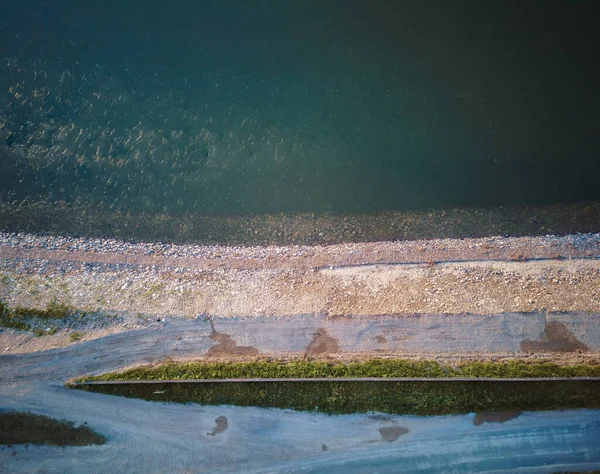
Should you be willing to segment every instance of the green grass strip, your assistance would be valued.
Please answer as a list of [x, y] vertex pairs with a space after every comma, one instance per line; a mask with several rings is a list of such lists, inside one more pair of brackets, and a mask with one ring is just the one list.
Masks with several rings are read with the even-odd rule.
[[343, 363], [336, 364], [318, 361], [296, 361], [285, 363], [272, 361], [197, 363], [167, 363], [154, 367], [140, 367], [121, 372], [115, 372], [80, 378], [74, 382], [98, 381], [175, 380], [210, 379], [283, 378], [363, 378], [367, 377], [392, 378], [527, 378], [600, 377], [600, 365], [584, 364], [563, 366], [550, 362], [526, 362], [517, 360], [498, 362], [467, 362], [457, 367], [452, 367], [433, 361], [411, 361], [396, 359], [374, 359], [365, 362]]
[[75, 446], [98, 445], [106, 443], [107, 439], [86, 426], [75, 427], [73, 422], [53, 419], [45, 416], [28, 413], [8, 411], [0, 414], [0, 444], [5, 445], [27, 444], [61, 446]]

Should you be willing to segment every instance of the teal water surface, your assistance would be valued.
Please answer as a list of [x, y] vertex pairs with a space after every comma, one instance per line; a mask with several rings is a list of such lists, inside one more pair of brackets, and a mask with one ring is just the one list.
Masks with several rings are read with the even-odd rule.
[[0, 2], [0, 199], [10, 202], [57, 201], [124, 211], [212, 214], [315, 212], [361, 213], [390, 210], [557, 203], [600, 199], [600, 187], [596, 186], [600, 140], [598, 66], [592, 59], [598, 45], [592, 14], [594, 2], [481, 2], [305, 1], [93, 2]]

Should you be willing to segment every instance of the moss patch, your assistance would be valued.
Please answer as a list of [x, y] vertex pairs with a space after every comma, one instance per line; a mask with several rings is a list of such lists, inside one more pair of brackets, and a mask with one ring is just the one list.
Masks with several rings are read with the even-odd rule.
[[66, 420], [58, 420], [44, 416], [20, 412], [5, 412], [0, 414], [0, 444], [6, 445], [27, 444], [61, 446], [75, 446], [98, 445], [106, 443], [107, 439], [85, 426], [75, 427], [74, 423]]
[[455, 378], [459, 377], [478, 378], [534, 378], [557, 377], [600, 377], [600, 365], [585, 364], [564, 366], [549, 362], [525, 362], [516, 360], [504, 362], [469, 362], [457, 367], [446, 366], [435, 361], [411, 361], [396, 359], [375, 359], [370, 361], [342, 364], [338, 364], [316, 361], [296, 361], [287, 363], [262, 361], [235, 363], [220, 362], [216, 363], [168, 363], [153, 367], [140, 367], [118, 373], [114, 372], [101, 375], [81, 378], [75, 382], [96, 381], [221, 379], [234, 378], [356, 378], [368, 377], [389, 378], [397, 377], [426, 378]]

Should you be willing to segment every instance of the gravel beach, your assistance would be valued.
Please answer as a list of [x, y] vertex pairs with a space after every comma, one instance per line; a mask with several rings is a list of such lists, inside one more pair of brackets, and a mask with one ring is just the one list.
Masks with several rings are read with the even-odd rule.
[[83, 340], [157, 324], [166, 318], [196, 318], [277, 317], [307, 314], [328, 318], [377, 317], [384, 315], [438, 314], [495, 314], [511, 312], [585, 312], [592, 318], [600, 311], [600, 234], [533, 237], [423, 240], [390, 242], [351, 243], [321, 246], [248, 246], [178, 245], [159, 242], [129, 242], [112, 239], [75, 238], [59, 236], [1, 233], [0, 238], [0, 298], [11, 307], [43, 308], [54, 301], [88, 313], [86, 317], [54, 322], [47, 329], [55, 328], [52, 335], [37, 337], [13, 330], [3, 330], [0, 339], [5, 353], [33, 351], [70, 344], [72, 331], [80, 331]]

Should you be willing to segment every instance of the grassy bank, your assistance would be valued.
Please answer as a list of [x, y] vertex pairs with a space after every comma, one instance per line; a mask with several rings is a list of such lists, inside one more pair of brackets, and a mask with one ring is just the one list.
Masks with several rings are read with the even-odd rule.
[[206, 405], [229, 405], [287, 409], [334, 414], [376, 412], [394, 414], [435, 415], [468, 413], [513, 412], [583, 408], [600, 408], [599, 382], [579, 380], [575, 381], [501, 382], [480, 381], [443, 383], [437, 382], [395, 382], [315, 381], [293, 382], [176, 383], [83, 385], [76, 386], [82, 390], [162, 402], [195, 403]]
[[153, 367], [140, 367], [121, 372], [115, 372], [81, 378], [77, 382], [90, 381], [173, 380], [247, 378], [355, 378], [371, 377], [390, 378], [394, 377], [447, 378], [467, 377], [472, 378], [525, 378], [560, 377], [600, 377], [600, 365], [585, 364], [564, 366], [549, 362], [525, 362], [521, 361], [491, 362], [470, 361], [456, 367], [441, 364], [436, 361], [410, 361], [398, 359], [374, 359], [368, 361], [342, 364], [338, 364], [316, 361], [296, 361], [287, 363], [262, 361], [247, 362], [187, 363], [168, 363]]
[[[38, 336], [52, 335], [62, 329], [81, 328], [87, 324], [91, 323], [104, 324], [116, 321], [119, 317], [97, 311], [84, 311], [54, 300], [49, 303], [44, 309], [18, 306], [12, 307], [0, 299], [0, 328], [4, 328], [33, 333]], [[81, 332], [72, 333], [71, 342], [81, 339]]]
[[20, 412], [5, 412], [0, 414], [0, 445], [32, 444], [37, 445], [70, 446], [100, 445], [106, 443], [107, 439], [85, 426], [75, 427], [74, 423], [63, 420], [58, 420], [44, 416]]
[[[54, 301], [48, 304], [45, 309], [17, 307], [13, 308], [9, 307], [4, 301], [0, 300], [0, 327], [2, 327], [24, 331], [30, 331], [39, 336], [47, 334], [52, 334], [56, 332], [56, 328], [51, 328], [50, 331], [44, 331], [38, 327], [40, 322], [50, 322], [67, 319], [67, 317], [78, 313], [78, 311], [64, 304]], [[85, 313], [80, 313], [81, 317], [85, 317]]]

